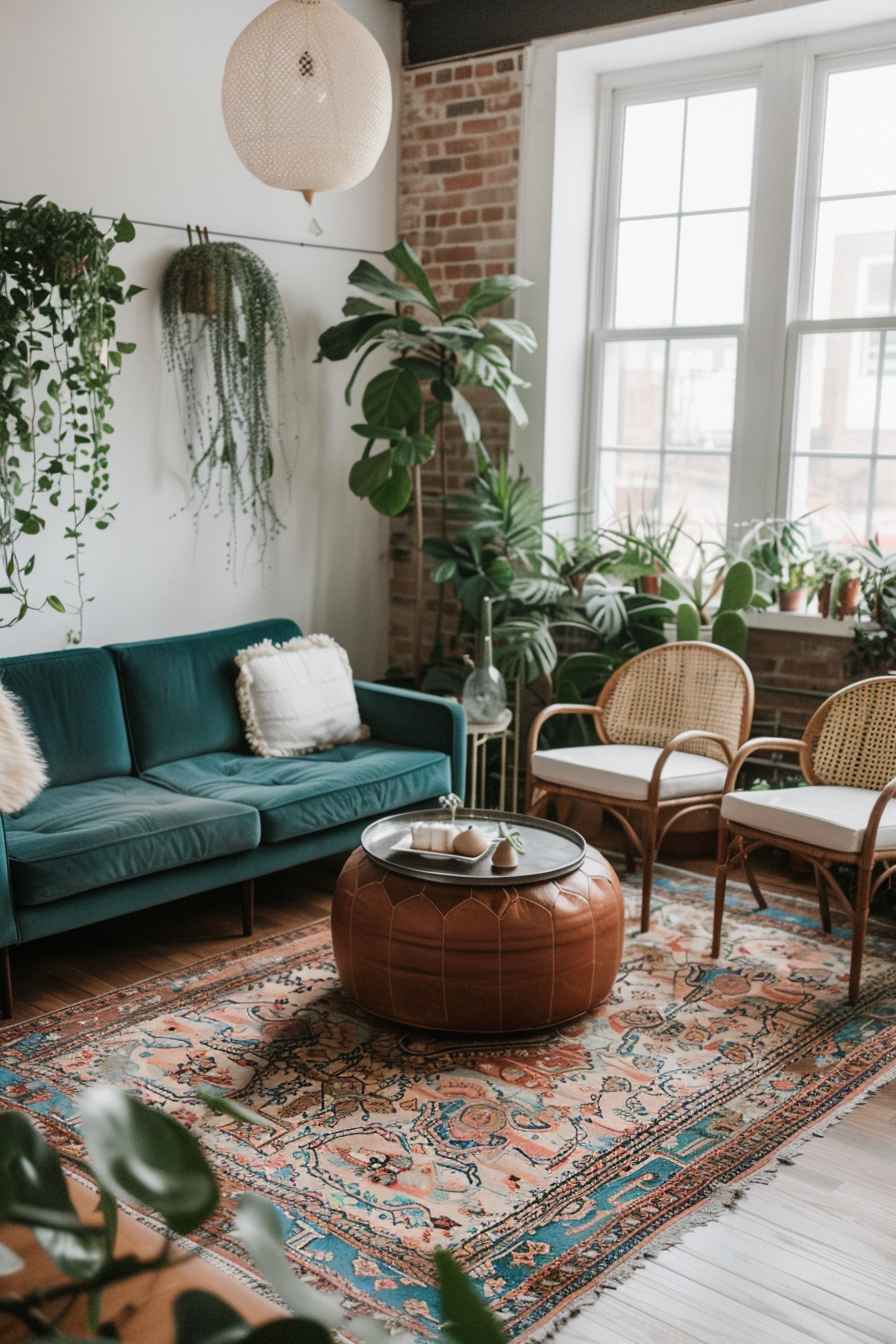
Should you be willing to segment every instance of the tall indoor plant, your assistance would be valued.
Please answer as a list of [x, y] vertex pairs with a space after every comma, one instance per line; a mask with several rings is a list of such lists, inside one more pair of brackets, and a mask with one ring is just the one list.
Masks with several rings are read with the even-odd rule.
[[320, 338], [317, 360], [341, 361], [361, 352], [345, 390], [348, 404], [362, 365], [378, 349], [390, 354], [390, 367], [372, 377], [361, 395], [363, 421], [352, 427], [366, 442], [348, 477], [351, 490], [388, 517], [402, 513], [414, 494], [416, 529], [416, 619], [415, 662], [420, 668], [423, 591], [423, 520], [421, 466], [439, 453], [444, 497], [447, 496], [447, 467], [444, 449], [446, 420], [453, 417], [481, 467], [489, 460], [482, 445], [479, 418], [461, 389], [465, 387], [488, 387], [498, 395], [521, 427], [528, 423], [517, 389], [527, 384], [514, 372], [506, 346], [516, 344], [531, 352], [536, 346], [534, 334], [524, 322], [493, 316], [480, 322], [481, 314], [510, 298], [518, 288], [530, 283], [515, 275], [494, 276], [472, 283], [464, 300], [452, 311], [445, 312], [416, 254], [403, 238], [383, 255], [406, 279], [399, 283], [368, 261], [361, 261], [349, 276], [349, 284], [391, 304], [390, 308], [361, 297], [349, 297], [343, 308], [344, 321], [324, 331]]
[[[89, 526], [103, 531], [114, 518], [115, 505], [107, 503], [113, 379], [135, 344], [115, 341], [117, 309], [142, 290], [137, 285], [124, 289], [125, 273], [110, 260], [114, 245], [133, 240], [136, 230], [124, 214], [103, 231], [91, 213], [65, 210], [37, 195], [27, 202], [0, 211], [0, 559], [4, 568], [0, 580], [0, 628], [16, 624], [30, 611], [48, 607], [74, 617], [69, 639], [76, 644], [82, 637], [84, 604], [84, 547]], [[47, 527], [47, 507], [65, 512], [64, 540], [73, 594], [67, 601], [54, 592], [38, 597], [33, 593], [36, 558], [33, 541]]]
[[[282, 528], [273, 498], [274, 447], [278, 440], [283, 448], [281, 417], [284, 355], [288, 339], [287, 321], [275, 278], [263, 261], [241, 243], [201, 241], [177, 252], [166, 269], [162, 287], [163, 344], [169, 368], [177, 375], [197, 513], [215, 496], [222, 511], [229, 515], [231, 527], [229, 557], [231, 568], [237, 563], [237, 517], [244, 515], [262, 556], [268, 543]], [[272, 413], [269, 392], [269, 354], [272, 350], [278, 413]]]

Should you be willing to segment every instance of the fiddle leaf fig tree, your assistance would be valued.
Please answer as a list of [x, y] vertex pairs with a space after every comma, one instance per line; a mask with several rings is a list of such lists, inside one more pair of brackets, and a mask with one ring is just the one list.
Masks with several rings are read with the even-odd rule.
[[513, 274], [494, 276], [474, 282], [463, 300], [449, 312], [443, 309], [417, 255], [403, 238], [383, 255], [405, 279], [397, 282], [367, 260], [361, 261], [349, 276], [349, 284], [388, 304], [354, 296], [345, 301], [343, 321], [321, 333], [316, 362], [343, 360], [358, 356], [344, 394], [350, 405], [355, 384], [367, 359], [378, 349], [390, 356], [389, 368], [372, 376], [361, 396], [362, 421], [351, 426], [365, 444], [349, 475], [349, 488], [387, 517], [401, 513], [415, 495], [417, 544], [417, 662], [419, 667], [423, 536], [421, 466], [437, 455], [441, 458], [443, 496], [447, 495], [444, 435], [447, 422], [453, 420], [476, 455], [480, 470], [489, 460], [481, 441], [481, 423], [463, 389], [488, 387], [500, 398], [521, 428], [528, 420], [517, 389], [528, 385], [514, 372], [508, 348], [516, 345], [529, 352], [537, 348], [533, 332], [524, 322], [482, 314], [511, 298], [518, 289], [531, 283]]
[[[133, 240], [136, 230], [124, 214], [102, 231], [91, 213], [67, 211], [37, 195], [26, 203], [0, 210], [0, 564], [0, 629], [18, 623], [32, 610], [48, 608], [74, 616], [71, 642], [81, 642], [85, 601], [83, 555], [88, 530], [107, 528], [114, 518], [116, 506], [107, 502], [113, 378], [120, 372], [123, 357], [136, 349], [133, 343], [115, 341], [117, 308], [142, 291], [139, 285], [124, 287], [125, 273], [110, 260], [113, 246]], [[65, 513], [64, 541], [72, 595], [35, 594], [36, 539], [46, 530], [49, 509]]]

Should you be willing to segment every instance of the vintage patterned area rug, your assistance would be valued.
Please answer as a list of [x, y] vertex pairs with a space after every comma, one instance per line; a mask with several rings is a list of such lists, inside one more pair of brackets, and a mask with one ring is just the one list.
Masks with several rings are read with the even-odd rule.
[[[172, 980], [167, 975], [0, 1032], [0, 1098], [42, 1119], [52, 1140], [75, 1151], [78, 1091], [100, 1079], [120, 1083], [195, 1129], [211, 1154], [229, 1203], [237, 1192], [252, 1189], [275, 1201], [289, 1220], [288, 1248], [297, 1267], [361, 1308], [428, 1339], [436, 1334], [437, 1311], [429, 1258], [436, 1245], [452, 1247], [514, 1337], [530, 1339], [548, 1331], [611, 1277], [621, 1277], [647, 1247], [672, 1240], [686, 1225], [712, 1217], [739, 1184], [896, 1072], [896, 956], [885, 938], [870, 939], [860, 1004], [847, 1005], [848, 937], [826, 937], [795, 908], [761, 912], [732, 887], [722, 960], [708, 961], [711, 912], [709, 883], [667, 869], [657, 877], [652, 931], [636, 934], [637, 889], [626, 891], [632, 922], [613, 998], [587, 1018], [553, 1031], [505, 1038], [452, 1038], [389, 1025], [359, 1012], [340, 994], [325, 921], [197, 964]], [[192, 1097], [198, 1085], [233, 1096], [271, 1121], [271, 1130], [212, 1116]], [[241, 1248], [227, 1236], [227, 1207], [200, 1243], [200, 1253], [251, 1279]]]

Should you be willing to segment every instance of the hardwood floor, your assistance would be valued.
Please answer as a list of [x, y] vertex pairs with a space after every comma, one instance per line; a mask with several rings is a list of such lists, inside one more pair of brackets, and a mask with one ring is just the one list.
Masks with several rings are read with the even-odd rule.
[[340, 861], [312, 865], [257, 880], [254, 934], [246, 939], [241, 934], [239, 886], [192, 897], [16, 947], [11, 952], [15, 1020], [23, 1020], [138, 981], [167, 970], [175, 971], [196, 961], [329, 915], [333, 888], [341, 865]]
[[[792, 1165], [780, 1166], [774, 1180], [751, 1187], [733, 1209], [708, 1225], [687, 1232], [679, 1245], [661, 1252], [624, 1283], [585, 1308], [559, 1331], [556, 1344], [856, 1344], [896, 1344], [896, 1083], [889, 1084], [820, 1137], [811, 1139]], [[257, 884], [255, 933], [247, 940], [240, 935], [239, 889], [206, 894], [14, 949], [13, 976], [18, 1021], [55, 1009], [298, 925], [328, 914], [338, 860], [266, 878]], [[810, 894], [801, 876], [766, 868], [762, 880], [767, 889]], [[678, 866], [707, 874], [713, 870], [710, 860], [675, 860]]]

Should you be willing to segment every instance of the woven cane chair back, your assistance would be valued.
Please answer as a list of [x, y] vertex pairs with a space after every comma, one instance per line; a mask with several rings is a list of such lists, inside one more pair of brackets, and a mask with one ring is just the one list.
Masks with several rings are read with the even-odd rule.
[[879, 790], [896, 776], [896, 676], [883, 676], [858, 682], [835, 694], [823, 704], [810, 721], [805, 737], [810, 752], [811, 770], [807, 771], [813, 783]]
[[[750, 671], [739, 658], [716, 645], [688, 641], [659, 646], [641, 653], [622, 666], [607, 683], [598, 702], [603, 710], [602, 725], [607, 742], [663, 747], [674, 736], [687, 730], [700, 730], [719, 734], [734, 753], [749, 733], [753, 704], [753, 686]], [[682, 750], [725, 761], [724, 751], [718, 744], [698, 740], [683, 745]]]

